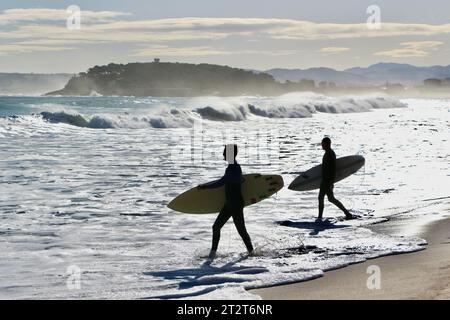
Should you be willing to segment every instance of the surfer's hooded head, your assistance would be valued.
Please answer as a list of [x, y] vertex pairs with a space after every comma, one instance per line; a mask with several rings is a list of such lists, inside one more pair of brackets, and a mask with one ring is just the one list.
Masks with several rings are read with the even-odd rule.
[[328, 137], [326, 137], [322, 139], [322, 149], [327, 150], [329, 150], [331, 147], [331, 139]]
[[238, 148], [236, 144], [227, 144], [224, 148], [223, 155], [225, 160], [230, 164], [232, 164], [236, 162], [236, 157], [238, 152]]

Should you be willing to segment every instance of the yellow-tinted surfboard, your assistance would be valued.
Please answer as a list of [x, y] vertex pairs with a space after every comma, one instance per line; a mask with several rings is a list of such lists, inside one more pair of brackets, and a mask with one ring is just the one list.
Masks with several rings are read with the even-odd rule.
[[[225, 203], [225, 186], [212, 189], [202, 189], [200, 190], [195, 187], [181, 194], [172, 200], [168, 205], [169, 208], [183, 213], [200, 214], [212, 213], [219, 212]], [[279, 175], [243, 174], [242, 191], [242, 195], [246, 206], [259, 202], [269, 197], [279, 191], [284, 185], [283, 178]]]

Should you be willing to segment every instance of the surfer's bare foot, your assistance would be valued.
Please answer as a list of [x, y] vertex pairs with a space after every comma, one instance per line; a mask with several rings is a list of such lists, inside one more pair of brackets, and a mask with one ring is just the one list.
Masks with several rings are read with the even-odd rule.
[[261, 247], [258, 247], [254, 248], [254, 249], [250, 251], [248, 249], [248, 256], [251, 257], [258, 257], [263, 256], [263, 253]]

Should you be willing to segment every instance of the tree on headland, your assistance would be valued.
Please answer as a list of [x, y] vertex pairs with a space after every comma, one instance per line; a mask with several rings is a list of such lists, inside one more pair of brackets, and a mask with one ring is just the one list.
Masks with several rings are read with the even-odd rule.
[[71, 79], [63, 89], [48, 94], [75, 95], [88, 95], [94, 92], [104, 95], [162, 96], [186, 96], [219, 95], [227, 96], [234, 95], [267, 95], [280, 94], [285, 90], [281, 84], [275, 81], [273, 77], [266, 73], [256, 73], [252, 71], [210, 64], [198, 64], [151, 62], [149, 63], [110, 64], [103, 66], [94, 66], [84, 73], [79, 74]]

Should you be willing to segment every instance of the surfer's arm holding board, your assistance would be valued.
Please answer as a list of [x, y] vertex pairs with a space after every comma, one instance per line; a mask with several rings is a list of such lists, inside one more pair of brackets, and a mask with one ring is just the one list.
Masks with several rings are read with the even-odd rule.
[[229, 164], [225, 171], [225, 173], [223, 177], [218, 180], [204, 184], [200, 185], [197, 187], [199, 190], [204, 189], [212, 189], [220, 187], [224, 185], [229, 182], [241, 182], [242, 175], [242, 171], [240, 165], [235, 162], [236, 163], [230, 164]]
[[223, 176], [223, 177], [215, 181], [214, 181], [200, 185], [197, 187], [199, 190], [206, 189], [212, 189], [220, 187], [224, 185], [225, 183], [225, 176]]

